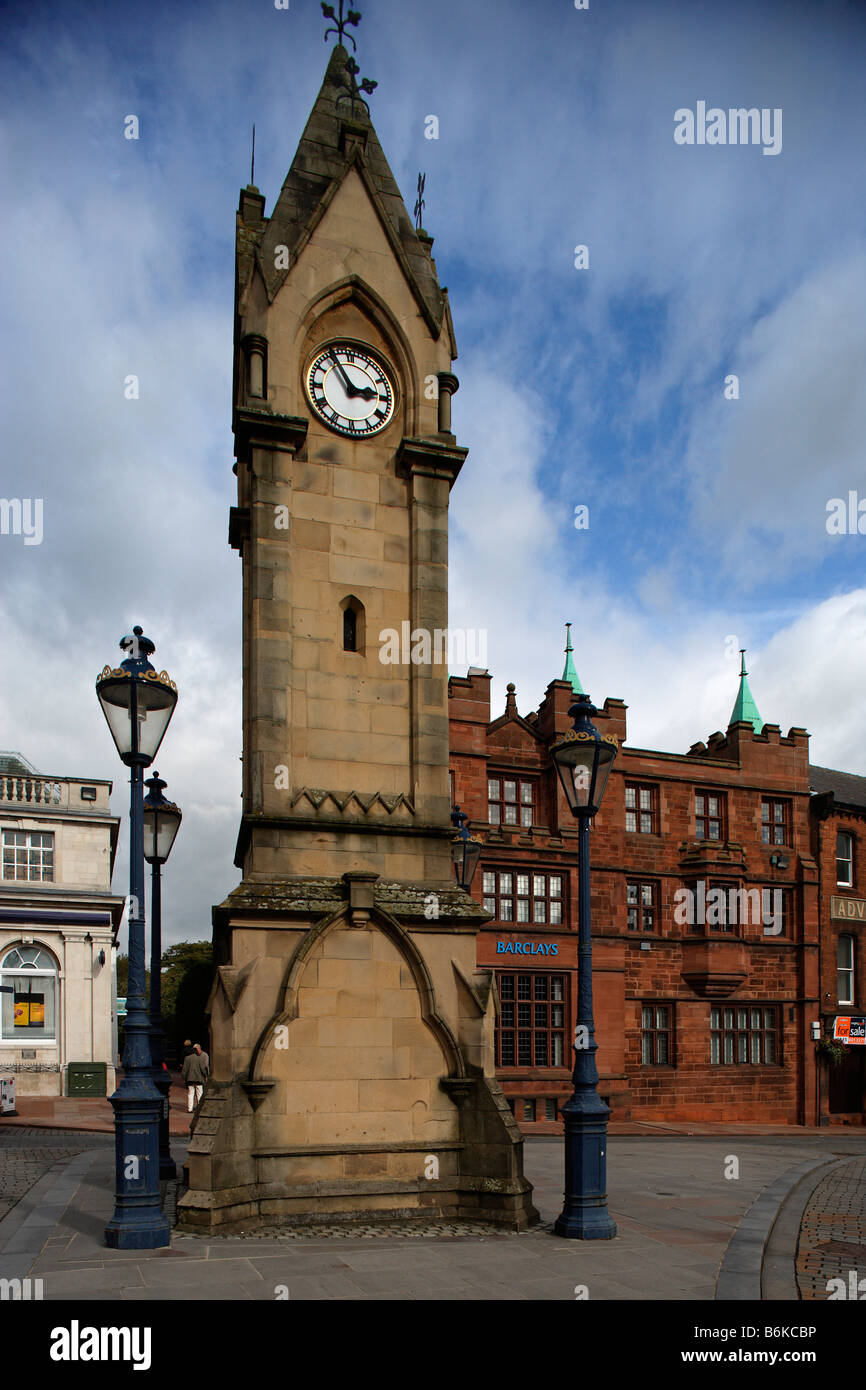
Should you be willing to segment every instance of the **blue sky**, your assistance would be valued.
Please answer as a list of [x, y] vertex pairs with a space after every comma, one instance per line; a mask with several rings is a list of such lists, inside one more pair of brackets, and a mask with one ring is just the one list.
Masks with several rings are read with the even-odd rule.
[[[826, 502], [856, 489], [866, 499], [866, 241], [863, 152], [866, 9], [857, 3], [601, 3], [577, 12], [571, 0], [436, 0], [436, 4], [361, 0], [360, 71], [379, 82], [370, 111], [410, 212], [418, 170], [427, 172], [425, 219], [442, 283], [449, 287], [460, 356], [453, 428], [471, 454], [452, 496], [451, 625], [487, 629], [496, 714], [513, 679], [525, 714], [561, 672], [564, 621], [574, 621], [578, 672], [593, 696], [627, 700], [631, 743], [680, 751], [727, 723], [736, 691], [736, 647], [747, 646], [751, 684], [764, 719], [811, 730], [813, 760], [866, 774], [859, 717], [866, 666], [865, 537], [827, 535]], [[328, 61], [319, 1], [192, 3], [48, 4], [5, 5], [6, 44], [0, 62], [0, 158], [7, 196], [0, 281], [6, 322], [2, 496], [44, 498], [44, 543], [0, 535], [4, 664], [1, 741], [48, 772], [114, 777], [116, 810], [124, 812], [125, 784], [95, 702], [92, 681], [132, 623], [141, 621], [182, 692], [159, 767], [187, 815], [166, 879], [177, 909], [168, 937], [208, 935], [209, 909], [238, 879], [231, 862], [239, 812], [240, 567], [225, 538], [233, 487], [230, 418], [234, 211], [249, 170], [250, 124], [257, 122], [256, 179], [271, 211]], [[782, 150], [674, 143], [674, 112], [697, 105], [782, 109]], [[589, 530], [574, 530], [574, 506], [589, 505]], [[140, 118], [140, 140], [122, 138], [128, 113]], [[139, 400], [123, 399], [127, 374], [140, 377]], [[589, 269], [574, 268], [574, 246], [589, 246]], [[725, 377], [739, 376], [739, 400], [724, 399]], [[425, 139], [426, 116], [439, 118], [439, 139]]]

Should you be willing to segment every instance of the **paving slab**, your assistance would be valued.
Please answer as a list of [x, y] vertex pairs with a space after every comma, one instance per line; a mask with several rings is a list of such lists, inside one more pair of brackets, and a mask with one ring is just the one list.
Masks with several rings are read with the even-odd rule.
[[[591, 1299], [711, 1300], [727, 1248], [730, 1252], [729, 1273], [753, 1279], [766, 1243], [760, 1212], [779, 1211], [773, 1189], [784, 1195], [804, 1165], [834, 1163], [837, 1149], [866, 1161], [866, 1137], [800, 1131], [783, 1137], [774, 1134], [612, 1137], [608, 1149], [609, 1206], [619, 1230], [613, 1241], [567, 1241], [552, 1234], [552, 1223], [561, 1208], [563, 1159], [562, 1140], [528, 1140], [524, 1160], [544, 1223], [533, 1231], [516, 1234], [482, 1228], [483, 1234], [421, 1236], [402, 1223], [388, 1224], [387, 1234], [334, 1229], [325, 1238], [288, 1232], [239, 1239], [174, 1232], [170, 1248], [151, 1252], [106, 1250], [103, 1231], [113, 1209], [114, 1152], [101, 1135], [91, 1136], [99, 1148], [62, 1162], [49, 1178], [54, 1207], [28, 1222], [36, 1207], [18, 1204], [0, 1224], [0, 1260], [16, 1260], [14, 1277], [43, 1277], [49, 1300], [77, 1280], [81, 1295], [103, 1294], [113, 1300], [273, 1299], [276, 1284], [288, 1285], [291, 1300], [506, 1301], [574, 1301], [574, 1285], [587, 1285]], [[724, 1170], [732, 1153], [739, 1159], [739, 1178], [728, 1181]], [[843, 1229], [837, 1212], [829, 1239]], [[0, 1153], [9, 1136], [0, 1131]]]

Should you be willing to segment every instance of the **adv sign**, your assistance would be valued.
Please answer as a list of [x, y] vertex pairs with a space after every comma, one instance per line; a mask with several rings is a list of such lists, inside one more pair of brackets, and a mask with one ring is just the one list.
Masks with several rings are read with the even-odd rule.
[[860, 1016], [848, 1017], [850, 1016], [841, 1017], [837, 1016], [834, 1021], [834, 1039], [850, 1045], [866, 1045], [866, 1017]]

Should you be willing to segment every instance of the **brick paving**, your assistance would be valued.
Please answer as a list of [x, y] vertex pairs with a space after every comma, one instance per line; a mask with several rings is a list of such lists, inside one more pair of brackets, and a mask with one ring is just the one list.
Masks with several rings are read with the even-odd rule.
[[[851, 1296], [850, 1274], [855, 1271], [858, 1282], [866, 1277], [866, 1158], [859, 1158], [833, 1169], [817, 1186], [806, 1207], [801, 1226], [796, 1263], [797, 1286], [803, 1300], [828, 1300], [828, 1280], [842, 1278], [847, 1298]], [[866, 1295], [866, 1286], [857, 1297]]]
[[[0, 1132], [16, 1127], [58, 1127], [69, 1130], [113, 1134], [115, 1125], [114, 1111], [107, 1098], [47, 1097], [16, 1096], [17, 1116], [0, 1118]], [[187, 1089], [177, 1074], [173, 1074], [169, 1096], [169, 1123], [171, 1136], [184, 1136], [189, 1133], [192, 1116], [187, 1110]]]

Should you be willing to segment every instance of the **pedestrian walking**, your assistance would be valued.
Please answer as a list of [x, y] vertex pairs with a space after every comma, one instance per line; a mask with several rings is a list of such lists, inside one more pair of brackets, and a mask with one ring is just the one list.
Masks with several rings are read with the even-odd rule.
[[192, 1112], [202, 1099], [203, 1089], [209, 1074], [209, 1057], [196, 1042], [191, 1052], [185, 1057], [182, 1068], [182, 1077], [187, 1086], [188, 1094], [188, 1111]]

